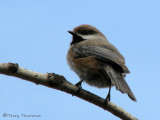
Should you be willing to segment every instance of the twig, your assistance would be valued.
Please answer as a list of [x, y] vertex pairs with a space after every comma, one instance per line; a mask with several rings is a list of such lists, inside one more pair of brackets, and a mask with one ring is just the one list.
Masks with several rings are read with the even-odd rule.
[[107, 104], [105, 104], [105, 100], [102, 98], [98, 96], [83, 89], [80, 89], [79, 91], [78, 87], [72, 84], [66, 80], [63, 76], [52, 73], [48, 73], [44, 74], [28, 70], [18, 66], [18, 64], [12, 63], [0, 63], [0, 74], [6, 74], [4, 75], [14, 76], [28, 81], [32, 82], [36, 84], [40, 84], [54, 89], [60, 90], [78, 97], [89, 102], [94, 104], [106, 110], [107, 110], [118, 117], [124, 120], [138, 120], [134, 116], [124, 110], [118, 106], [110, 102], [107, 102]]

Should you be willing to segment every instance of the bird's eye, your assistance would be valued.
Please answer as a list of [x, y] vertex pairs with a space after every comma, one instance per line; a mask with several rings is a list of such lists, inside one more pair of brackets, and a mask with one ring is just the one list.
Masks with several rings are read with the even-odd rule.
[[89, 31], [85, 30], [87, 31], [83, 31], [82, 34], [84, 35], [88, 35], [89, 33]]
[[92, 34], [94, 32], [91, 30], [85, 30], [87, 31], [83, 31], [82, 34], [85, 35]]

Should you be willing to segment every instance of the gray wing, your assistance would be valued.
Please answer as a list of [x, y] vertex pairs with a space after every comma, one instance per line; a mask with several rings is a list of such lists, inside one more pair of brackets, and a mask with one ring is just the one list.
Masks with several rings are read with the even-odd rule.
[[118, 51], [114, 46], [110, 45], [100, 46], [101, 47], [97, 46], [83, 46], [85, 45], [81, 46], [77, 49], [73, 51], [76, 51], [77, 53], [77, 54], [83, 57], [84, 56], [93, 56], [98, 59], [105, 61], [111, 62], [116, 64], [120, 66], [124, 72], [125, 73], [130, 73], [129, 69], [126, 67], [124, 58]]

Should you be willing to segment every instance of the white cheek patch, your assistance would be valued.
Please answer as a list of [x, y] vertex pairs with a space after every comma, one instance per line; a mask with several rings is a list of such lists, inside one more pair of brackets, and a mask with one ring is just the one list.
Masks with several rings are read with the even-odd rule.
[[103, 37], [104, 36], [96, 35], [79, 35], [84, 39], [107, 39]]

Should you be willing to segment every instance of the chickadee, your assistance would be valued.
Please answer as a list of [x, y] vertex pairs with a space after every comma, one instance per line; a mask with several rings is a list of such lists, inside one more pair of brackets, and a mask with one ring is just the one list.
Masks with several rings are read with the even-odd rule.
[[125, 93], [134, 101], [136, 101], [136, 99], [130, 88], [124, 78], [126, 73], [131, 73], [125, 64], [125, 60], [123, 56], [121, 54], [116, 47], [109, 43], [109, 42], [105, 36], [99, 30], [92, 26], [83, 24], [77, 27], [75, 27], [73, 31], [67, 31], [73, 36], [67, 56], [67, 61], [71, 69], [79, 76], [80, 80], [76, 85], [80, 87], [81, 87], [81, 84], [83, 81], [92, 86], [94, 86], [100, 88], [105, 88], [109, 87], [109, 91], [106, 100], [110, 101], [110, 96], [111, 86], [115, 86], [117, 90], [122, 91], [120, 92]]

